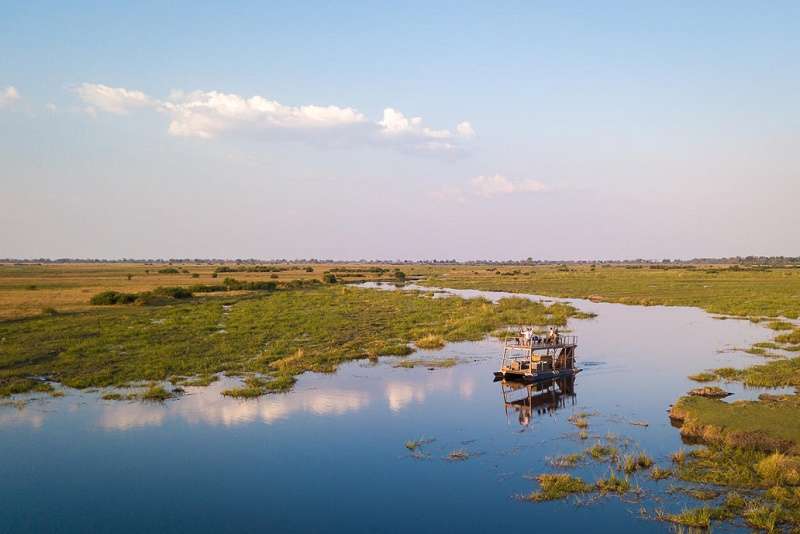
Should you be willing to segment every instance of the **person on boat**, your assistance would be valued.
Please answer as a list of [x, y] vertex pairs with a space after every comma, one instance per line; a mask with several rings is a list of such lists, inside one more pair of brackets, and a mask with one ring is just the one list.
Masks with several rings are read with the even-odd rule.
[[553, 327], [551, 326], [549, 329], [547, 339], [547, 343], [554, 343], [555, 341], [556, 335]]
[[526, 328], [523, 332], [523, 339], [524, 343], [526, 346], [530, 343], [532, 335], [532, 331], [530, 329]]
[[556, 327], [554, 331], [554, 341], [556, 344], [560, 342], [560, 336], [558, 328]]

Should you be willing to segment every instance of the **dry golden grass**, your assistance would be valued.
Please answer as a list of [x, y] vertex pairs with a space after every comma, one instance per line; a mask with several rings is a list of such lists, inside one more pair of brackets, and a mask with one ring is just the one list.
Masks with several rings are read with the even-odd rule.
[[[72, 312], [90, 309], [89, 298], [98, 293], [111, 290], [128, 293], [138, 293], [155, 289], [160, 286], [181, 286], [186, 287], [197, 284], [216, 284], [229, 277], [245, 282], [270, 280], [279, 282], [302, 279], [322, 279], [324, 272], [330, 269], [365, 269], [376, 265], [310, 264], [275, 265], [279, 267], [288, 267], [292, 270], [276, 272], [241, 272], [219, 273], [216, 279], [212, 276], [215, 270], [224, 264], [183, 263], [163, 264], [130, 263], [18, 264], [0, 263], [0, 320], [5, 320], [42, 315], [43, 309], [52, 308], [59, 312]], [[382, 274], [365, 272], [361, 273], [335, 273], [342, 282], [381, 279], [391, 279], [395, 266], [381, 265], [390, 272]], [[400, 266], [407, 275], [423, 274], [429, 272], [426, 267]], [[172, 267], [178, 270], [178, 274], [161, 274], [159, 270]], [[313, 272], [306, 272], [305, 267], [313, 267]], [[233, 262], [225, 266], [236, 267]]]

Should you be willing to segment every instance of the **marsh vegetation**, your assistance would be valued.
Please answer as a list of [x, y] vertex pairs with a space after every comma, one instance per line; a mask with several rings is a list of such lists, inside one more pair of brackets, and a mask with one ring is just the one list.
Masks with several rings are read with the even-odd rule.
[[139, 381], [162, 381], [212, 376], [218, 373], [247, 377], [246, 384], [225, 394], [244, 398], [291, 388], [293, 377], [308, 370], [332, 372], [340, 362], [356, 358], [409, 354], [411, 341], [421, 348], [437, 348], [449, 341], [479, 340], [494, 330], [509, 324], [565, 324], [568, 317], [577, 313], [574, 307], [560, 304], [549, 306], [524, 299], [504, 299], [496, 304], [483, 299], [435, 299], [424, 293], [370, 291], [335, 285], [321, 286], [316, 278], [286, 282], [224, 280], [222, 293], [170, 286], [135, 293], [106, 290], [97, 304], [139, 303], [143, 298], [159, 299], [157, 306], [99, 305], [77, 313], [25, 317], [0, 322], [0, 396], [32, 390], [38, 383], [30, 377], [41, 376], [74, 388], [122, 386]]

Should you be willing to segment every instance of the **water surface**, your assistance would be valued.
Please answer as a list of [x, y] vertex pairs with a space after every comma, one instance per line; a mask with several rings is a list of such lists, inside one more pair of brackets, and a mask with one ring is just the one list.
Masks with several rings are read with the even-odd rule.
[[[0, 405], [0, 532], [148, 531], [305, 532], [476, 532], [524, 528], [554, 528], [567, 532], [666, 531], [667, 525], [638, 517], [639, 505], [612, 497], [577, 507], [572, 501], [536, 504], [521, 502], [514, 496], [536, 489], [530, 475], [553, 470], [547, 460], [557, 455], [582, 450], [610, 432], [630, 441], [630, 451], [644, 450], [666, 467], [669, 454], [682, 446], [678, 431], [670, 426], [667, 413], [670, 404], [695, 385], [685, 377], [706, 368], [755, 364], [761, 359], [730, 350], [771, 338], [771, 331], [747, 321], [715, 320], [697, 308], [641, 307], [558, 298], [599, 315], [595, 319], [570, 321], [569, 327], [579, 337], [578, 362], [584, 369], [572, 383], [558, 384], [545, 391], [505, 388], [492, 380], [503, 349], [496, 339], [449, 344], [441, 351], [418, 351], [412, 358], [459, 358], [460, 364], [446, 369], [394, 368], [397, 358], [346, 363], [334, 374], [306, 373], [291, 392], [246, 401], [224, 398], [218, 393], [232, 384], [227, 378], [206, 388], [189, 388], [182, 398], [161, 404], [99, 400], [99, 394], [66, 390], [66, 397]], [[658, 503], [670, 481], [654, 484], [644, 476], [639, 483], [649, 493], [644, 505], [678, 511], [687, 501], [673, 497]], [[580, 411], [590, 411], [590, 440], [581, 441], [568, 416]], [[589, 462], [573, 471], [589, 480], [608, 475], [609, 465]], [[451, 294], [497, 299], [509, 294], [454, 289]], [[725, 384], [735, 399], [752, 398], [761, 391]], [[432, 439], [415, 456], [403, 446], [407, 439]], [[445, 459], [452, 450], [465, 450], [471, 457], [463, 462]]]

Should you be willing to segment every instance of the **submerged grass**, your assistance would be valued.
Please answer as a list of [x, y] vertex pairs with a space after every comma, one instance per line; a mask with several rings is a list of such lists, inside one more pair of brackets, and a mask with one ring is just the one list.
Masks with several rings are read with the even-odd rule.
[[585, 451], [588, 455], [596, 460], [604, 460], [611, 459], [616, 456], [618, 452], [616, 448], [602, 443], [598, 441], [593, 446], [589, 448]]
[[620, 477], [612, 470], [607, 478], [603, 479], [599, 479], [596, 483], [596, 488], [603, 494], [613, 493], [618, 494], [623, 494], [629, 491], [631, 488], [630, 480], [626, 477]]
[[443, 359], [404, 359], [394, 364], [393, 367], [404, 368], [425, 367], [430, 369], [435, 368], [447, 368], [455, 366], [459, 361], [455, 358], [447, 358]]
[[577, 466], [584, 458], [584, 454], [580, 453], [573, 453], [571, 454], [563, 455], [555, 457], [550, 460], [550, 464], [556, 467], [565, 468], [569, 468]]
[[663, 480], [672, 477], [672, 470], [663, 468], [657, 466], [653, 466], [649, 473], [651, 479], [656, 480]]
[[446, 459], [450, 461], [464, 461], [469, 459], [473, 455], [465, 449], [455, 449], [447, 454]]

